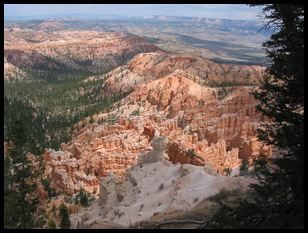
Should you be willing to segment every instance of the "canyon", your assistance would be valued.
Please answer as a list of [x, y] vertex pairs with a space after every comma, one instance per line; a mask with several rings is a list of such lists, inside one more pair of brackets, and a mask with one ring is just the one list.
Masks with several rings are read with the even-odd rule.
[[[110, 70], [127, 62], [135, 55], [141, 52], [150, 52], [160, 50], [155, 46], [140, 37], [121, 32], [108, 32], [86, 31], [62, 30], [51, 32], [40, 30], [38, 31], [29, 29], [15, 27], [10, 30], [7, 29], [4, 34], [4, 55], [6, 64], [5, 69], [5, 79], [13, 75], [9, 74], [19, 69], [25, 72], [33, 70], [42, 72], [69, 71], [89, 71], [98, 73], [102, 73]], [[14, 70], [12, 67], [16, 67]]]
[[[48, 119], [57, 111], [66, 113], [58, 123], [62, 124], [68, 115], [75, 113], [73, 132], [70, 140], [61, 141], [60, 148], [46, 147], [41, 157], [44, 165], [42, 177], [36, 181], [37, 185], [36, 192], [40, 199], [42, 208], [51, 211], [62, 203], [68, 206], [71, 214], [72, 228], [103, 228], [109, 225], [127, 228], [135, 226], [158, 216], [168, 215], [172, 212], [189, 212], [224, 188], [244, 192], [249, 184], [256, 182], [252, 178], [239, 176], [239, 168], [244, 160], [251, 166], [253, 161], [262, 157], [268, 158], [272, 156], [272, 148], [258, 140], [256, 129], [269, 120], [256, 111], [257, 102], [251, 93], [257, 90], [265, 75], [265, 67], [255, 65], [221, 64], [194, 54], [178, 54], [164, 51], [144, 38], [125, 32], [82, 30], [64, 30], [62, 22], [45, 21], [37, 30], [17, 26], [5, 29], [4, 46], [4, 76], [5, 84], [12, 88], [17, 80], [20, 85], [19, 90], [23, 91], [24, 84], [32, 87], [24, 99], [36, 108], [54, 105], [54, 109], [50, 107], [46, 115]], [[83, 190], [96, 198], [88, 209], [68, 202], [68, 198], [73, 199]], [[42, 102], [31, 85], [43, 84], [56, 83], [47, 87], [45, 94], [57, 88], [54, 99]], [[79, 115], [77, 110], [92, 105], [105, 106]], [[48, 181], [49, 187], [58, 195], [51, 197], [42, 180]], [[71, 99], [72, 106], [61, 109], [65, 97]], [[12, 99], [22, 96], [12, 90], [7, 95]], [[39, 162], [30, 153], [29, 158], [35, 166]], [[80, 107], [75, 103], [80, 101], [79, 96], [84, 101]], [[50, 214], [47, 219], [59, 220]], [[31, 112], [32, 117], [36, 119], [36, 113]], [[67, 89], [62, 89], [62, 84], [67, 85]]]
[[62, 190], [71, 195], [83, 188], [89, 192], [99, 189], [99, 178], [112, 173], [120, 177], [125, 176], [127, 170], [138, 162], [143, 155], [150, 151], [153, 138], [157, 136], [163, 137], [166, 141], [166, 147], [163, 152], [167, 160], [173, 163], [191, 164], [208, 168], [214, 174], [225, 174], [226, 169], [237, 169], [241, 163], [241, 158], [251, 162], [261, 156], [271, 157], [271, 148], [261, 143], [257, 139], [255, 130], [265, 118], [255, 110], [256, 102], [250, 93], [254, 87], [232, 87], [224, 98], [218, 100], [217, 88], [205, 87], [187, 78], [184, 71], [176, 71], [171, 74], [151, 82], [138, 86], [135, 91], [120, 101], [115, 109], [109, 112], [95, 115], [94, 122], [78, 129], [83, 123], [79, 123], [71, 141], [67, 143], [61, 143], [61, 151], [47, 150], [44, 155], [47, 178], [51, 180], [52, 186], [57, 190]]

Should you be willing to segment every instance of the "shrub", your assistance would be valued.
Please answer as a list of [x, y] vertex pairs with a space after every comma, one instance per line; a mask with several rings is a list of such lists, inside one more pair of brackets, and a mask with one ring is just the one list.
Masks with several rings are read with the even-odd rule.
[[112, 125], [114, 125], [117, 121], [118, 119], [119, 118], [114, 115], [110, 116], [107, 120], [107, 124], [108, 123]]
[[230, 196], [232, 192], [224, 188], [222, 189], [216, 194], [208, 198], [210, 199], [208, 200], [219, 203], [223, 200], [224, 200]]
[[79, 194], [80, 199], [79, 200], [80, 204], [84, 207], [88, 206], [89, 202], [87, 194], [82, 188]]
[[195, 149], [189, 149], [188, 151], [187, 149], [186, 155], [192, 158], [196, 157], [197, 155], [195, 151], [193, 150]]
[[70, 225], [69, 212], [67, 208], [64, 204], [61, 204], [60, 208], [59, 209], [61, 221], [60, 224], [60, 228], [63, 229], [70, 229]]
[[54, 221], [53, 220], [49, 220], [48, 223], [48, 229], [56, 229], [56, 225]]
[[226, 90], [228, 89], [224, 87], [220, 88], [219, 88], [217, 92], [218, 98], [218, 100], [221, 100], [227, 96], [230, 91]]
[[243, 158], [242, 163], [239, 169], [240, 171], [240, 175], [246, 175], [248, 172], [249, 165], [248, 160], [244, 159]]
[[56, 191], [50, 187], [50, 180], [48, 179], [42, 179], [41, 182], [43, 186], [45, 191], [48, 193], [48, 197], [51, 198], [57, 195]]
[[228, 168], [226, 168], [223, 170], [226, 174], [226, 176], [230, 176], [232, 171], [232, 169]]
[[75, 197], [74, 202], [75, 205], [79, 204], [79, 200], [78, 197]]
[[140, 116], [140, 110], [138, 109], [136, 110], [135, 110], [129, 115], [134, 116]]

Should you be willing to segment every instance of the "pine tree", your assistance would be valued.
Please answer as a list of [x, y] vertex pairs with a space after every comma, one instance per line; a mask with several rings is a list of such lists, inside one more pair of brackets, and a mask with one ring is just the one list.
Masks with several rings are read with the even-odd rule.
[[[266, 5], [263, 9], [264, 18], [268, 21], [267, 27], [272, 27], [276, 31], [265, 44], [267, 56], [273, 61], [267, 71], [267, 76], [255, 96], [260, 102], [256, 109], [272, 120], [270, 123], [265, 124], [263, 129], [259, 129], [259, 138], [270, 145], [277, 147], [281, 156], [280, 158], [275, 158], [272, 162], [276, 165], [275, 172], [271, 172], [264, 170], [265, 176], [264, 182], [268, 184], [266, 188], [272, 190], [272, 195], [276, 194], [276, 204], [280, 206], [276, 211], [293, 215], [300, 212], [303, 214], [304, 193], [304, 5], [271, 4], [273, 5]], [[257, 189], [261, 190], [263, 186], [258, 186]]]
[[26, 197], [32, 194], [36, 187], [35, 183], [30, 182], [41, 173], [34, 168], [26, 156], [31, 147], [33, 150], [32, 140], [29, 140], [31, 137], [25, 125], [21, 119], [14, 119], [8, 134], [9, 148], [5, 162], [5, 187], [4, 200], [5, 198], [4, 207], [4, 220], [6, 228], [32, 228], [35, 224], [33, 214], [36, 209], [38, 202], [37, 196], [30, 201], [26, 201]]
[[87, 194], [83, 189], [81, 189], [80, 194], [80, 204], [85, 207], [88, 206], [89, 202]]
[[60, 224], [60, 228], [63, 229], [70, 229], [70, 226], [71, 222], [70, 224], [69, 213], [67, 207], [63, 204], [62, 203], [59, 209], [61, 221]]

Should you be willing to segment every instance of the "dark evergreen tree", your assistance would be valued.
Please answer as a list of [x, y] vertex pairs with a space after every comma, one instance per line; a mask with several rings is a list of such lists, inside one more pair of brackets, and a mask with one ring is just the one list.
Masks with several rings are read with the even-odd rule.
[[61, 204], [60, 208], [59, 209], [61, 221], [60, 224], [60, 228], [63, 229], [70, 229], [70, 225], [69, 212], [67, 208], [64, 204]]
[[6, 228], [22, 228], [22, 229], [34, 227], [35, 223], [33, 216], [37, 206], [38, 200], [36, 196], [32, 196], [32, 199], [26, 198], [32, 195], [36, 187], [33, 179], [39, 175], [40, 171], [34, 168], [31, 163], [27, 158], [27, 152], [36, 147], [32, 143], [31, 136], [21, 119], [12, 120], [12, 126], [8, 133], [8, 137], [9, 149], [5, 159], [5, 167], [4, 174], [5, 178], [4, 197], [4, 220]]
[[88, 206], [89, 202], [87, 194], [83, 189], [81, 189], [80, 193], [79, 197], [80, 195], [80, 204], [85, 207]]
[[267, 70], [268, 74], [259, 91], [255, 93], [255, 97], [261, 102], [256, 108], [273, 121], [271, 123], [264, 125], [264, 129], [259, 129], [259, 135], [260, 139], [278, 148], [282, 158], [277, 160], [280, 171], [284, 176], [290, 189], [294, 198], [300, 198], [304, 193], [304, 95], [304, 5], [272, 4], [274, 5], [266, 5], [263, 10], [263, 15], [268, 22], [267, 27], [273, 27], [276, 31], [265, 44], [267, 55], [273, 62]]
[[[304, 5], [272, 4], [274, 5], [266, 5], [263, 10], [264, 17], [268, 22], [266, 26], [274, 28], [275, 32], [265, 44], [267, 55], [273, 62], [267, 70], [268, 74], [259, 91], [255, 93], [255, 97], [261, 102], [257, 109], [273, 121], [263, 126], [265, 127], [259, 130], [259, 135], [260, 139], [273, 146], [278, 147], [280, 156], [272, 161], [276, 166], [269, 171], [264, 170], [264, 180], [264, 188], [273, 193], [271, 195], [274, 199], [273, 203], [277, 205], [276, 209], [280, 214], [291, 215], [303, 214], [304, 194]], [[262, 192], [262, 185], [260, 186], [255, 186], [255, 190]]]

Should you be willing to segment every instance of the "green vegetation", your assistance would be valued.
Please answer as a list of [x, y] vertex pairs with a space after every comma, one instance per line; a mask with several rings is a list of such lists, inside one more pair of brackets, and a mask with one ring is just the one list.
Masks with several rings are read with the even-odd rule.
[[223, 189], [218, 193], [208, 199], [212, 201], [217, 204], [218, 209], [212, 217], [206, 223], [203, 227], [211, 229], [216, 228], [222, 229], [239, 228], [245, 228], [249, 227], [243, 219], [248, 221], [252, 220], [251, 215], [253, 216], [255, 211], [250, 204], [250, 198], [248, 201], [249, 194], [244, 195], [235, 190], [231, 191]]
[[109, 124], [113, 125], [118, 121], [118, 117], [115, 115], [111, 115], [111, 116], [107, 118], [106, 122]]
[[89, 73], [74, 74], [76, 73], [61, 74], [55, 73], [53, 77], [47, 77], [37, 73], [32, 72], [32, 80], [4, 81], [4, 135], [6, 140], [7, 131], [11, 126], [11, 118], [15, 115], [19, 115], [22, 111], [27, 127], [36, 138], [42, 151], [46, 148], [50, 148], [59, 149], [60, 143], [70, 141], [74, 124], [80, 120], [95, 113], [106, 111], [114, 102], [126, 96], [126, 92], [110, 97], [105, 97], [104, 92], [106, 92], [102, 86], [105, 79], [99, 79], [95, 81], [84, 82], [84, 79], [90, 75]]
[[[59, 149], [61, 142], [68, 142], [71, 138], [73, 127], [79, 120], [97, 113], [107, 111], [111, 105], [127, 95], [127, 93], [122, 93], [109, 97], [104, 94], [108, 91], [103, 86], [105, 78], [100, 79], [93, 81], [84, 82], [85, 78], [91, 75], [90, 73], [56, 72], [35, 72], [31, 71], [31, 79], [25, 80], [4, 81], [4, 140], [9, 143], [9, 149], [5, 159], [4, 173], [5, 177], [4, 184], [4, 224], [5, 228], [40, 228], [47, 225], [48, 228], [54, 228], [54, 224], [47, 221], [46, 214], [41, 214], [35, 218], [39, 202], [38, 198], [35, 193], [36, 186], [35, 182], [30, 182], [36, 178], [41, 180], [43, 187], [48, 193], [49, 199], [58, 195], [50, 186], [50, 180], [41, 178], [41, 174], [44, 170], [41, 156], [45, 148]], [[69, 220], [64, 207], [60, 211], [62, 218], [61, 228], [69, 228]], [[38, 168], [34, 168], [26, 158], [28, 152], [33, 153], [40, 164]], [[94, 199], [83, 193], [78, 201], [84, 206]], [[31, 197], [29, 201], [25, 200]]]
[[50, 180], [48, 179], [41, 179], [41, 182], [43, 186], [45, 191], [48, 193], [48, 197], [51, 198], [57, 196], [57, 194], [55, 190], [50, 187]]
[[61, 204], [60, 208], [59, 209], [60, 219], [61, 217], [60, 228], [63, 229], [70, 229], [70, 225], [71, 225], [69, 217], [69, 212], [67, 208], [64, 204]]
[[78, 202], [83, 206], [85, 207], [88, 206], [89, 202], [88, 196], [86, 192], [82, 189], [81, 190], [79, 193], [79, 194], [76, 199], [80, 201]]
[[27, 152], [35, 153], [34, 154], [40, 162], [40, 158], [36, 155], [37, 149], [36, 142], [23, 123], [22, 119], [12, 119], [13, 124], [12, 125], [8, 132], [9, 149], [5, 157], [4, 172], [4, 228], [33, 228], [37, 223], [34, 218], [34, 213], [38, 205], [38, 198], [35, 193], [36, 185], [34, 181], [35, 178], [40, 177], [41, 173], [41, 169], [36, 169], [27, 158]]
[[228, 168], [225, 168], [223, 171], [225, 172], [226, 176], [230, 176], [231, 175], [232, 169]]
[[82, 192], [80, 199], [80, 204], [85, 207], [88, 206], [89, 202], [87, 194], [83, 193]]
[[80, 204], [84, 207], [85, 207], [89, 206], [91, 202], [95, 200], [95, 197], [93, 195], [94, 195], [96, 191], [92, 193], [94, 194], [92, 195], [89, 193], [88, 193], [83, 189], [81, 189], [79, 193], [71, 200], [68, 202], [76, 204]]
[[54, 221], [53, 220], [49, 220], [48, 223], [48, 229], [56, 229], [56, 225]]
[[136, 110], [135, 110], [129, 115], [134, 116], [140, 116], [140, 110], [138, 109]]
[[47, 222], [47, 217], [48, 219], [45, 209], [41, 208], [40, 209], [39, 207], [38, 212], [36, 215], [37, 220], [35, 221], [37, 222], [36, 225], [41, 228], [43, 228], [43, 226], [45, 226]]
[[228, 197], [232, 195], [233, 192], [224, 188], [222, 189], [216, 194], [210, 197], [209, 196], [209, 200], [215, 202], [220, 203], [224, 200], [228, 198]]
[[249, 170], [249, 164], [247, 160], [246, 159], [242, 159], [242, 161], [241, 165], [239, 169], [240, 171], [240, 175], [247, 175], [249, 171], [248, 168]]
[[218, 100], [221, 100], [225, 98], [231, 91], [230, 89], [228, 90], [224, 85], [223, 87], [218, 89], [217, 92], [217, 96]]
[[192, 158], [196, 157], [197, 155], [195, 151], [193, 150], [195, 149], [189, 149], [186, 151], [186, 155]]

